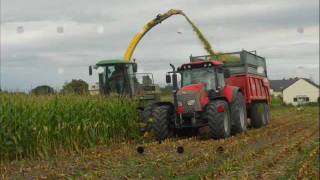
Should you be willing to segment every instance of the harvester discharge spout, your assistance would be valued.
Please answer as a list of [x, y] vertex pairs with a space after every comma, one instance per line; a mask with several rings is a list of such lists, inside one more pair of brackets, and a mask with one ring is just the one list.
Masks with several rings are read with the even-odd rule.
[[191, 26], [192, 28], [196, 33], [199, 39], [203, 45], [206, 50], [210, 55], [214, 55], [214, 51], [211, 49], [211, 45], [210, 44], [201, 32], [195, 25], [182, 10], [181, 10], [172, 9], [167, 12], [163, 14], [159, 14], [152, 20], [145, 25], [142, 31], [137, 33], [132, 40], [127, 49], [124, 55], [124, 60], [129, 62], [130, 61], [136, 47], [145, 34], [149, 31], [155, 26], [159, 24], [163, 21], [174, 15], [180, 15], [184, 16], [187, 21]]

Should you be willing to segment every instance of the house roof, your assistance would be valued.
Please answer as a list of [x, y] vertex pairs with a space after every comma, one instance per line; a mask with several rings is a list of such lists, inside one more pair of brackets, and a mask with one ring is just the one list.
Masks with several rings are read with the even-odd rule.
[[272, 89], [276, 92], [280, 92], [287, 88], [299, 80], [302, 79], [306, 81], [312, 85], [318, 88], [319, 88], [319, 85], [318, 85], [309, 79], [305, 78], [299, 78], [295, 77], [297, 78], [284, 79], [280, 80], [270, 80], [270, 84], [271, 88]]
[[301, 78], [305, 80], [316, 87], [319, 88], [319, 85], [312, 81], [312, 80], [305, 78]]

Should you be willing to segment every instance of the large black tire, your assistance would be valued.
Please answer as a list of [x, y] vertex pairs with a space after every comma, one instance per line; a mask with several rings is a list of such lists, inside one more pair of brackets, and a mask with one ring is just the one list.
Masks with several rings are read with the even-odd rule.
[[171, 128], [170, 127], [170, 120], [171, 116], [170, 112], [170, 106], [157, 106], [153, 108], [152, 117], [153, 115], [154, 120], [152, 128], [153, 129], [156, 140], [160, 141], [172, 136], [173, 132]]
[[149, 102], [151, 103], [146, 104], [143, 110], [142, 114], [143, 120], [144, 122], [148, 122], [151, 116], [153, 109], [155, 106], [154, 102]]
[[254, 102], [250, 110], [251, 124], [254, 128], [260, 128], [266, 125], [267, 124], [266, 113], [265, 103], [257, 102], [255, 104]]
[[266, 120], [266, 124], [264, 125], [268, 125], [270, 122], [270, 117], [271, 119], [270, 112], [270, 108], [268, 104], [266, 103], [264, 103], [265, 111]]
[[[206, 112], [205, 118], [207, 119], [209, 128], [209, 134], [211, 138], [217, 139], [226, 138], [230, 136], [231, 128], [230, 116], [228, 103], [226, 101], [220, 100], [213, 100], [215, 101], [209, 103], [207, 107]], [[224, 112], [218, 112], [218, 107], [220, 107], [221, 105], [224, 109]]]
[[155, 107], [154, 103], [150, 103], [146, 105], [141, 113], [141, 115], [143, 123], [147, 124], [146, 125], [145, 129], [144, 127], [144, 132], [151, 131], [152, 127], [152, 122], [150, 121], [152, 117], [151, 115], [152, 115], [153, 108]]
[[240, 92], [238, 92], [235, 96], [234, 100], [233, 101], [230, 106], [231, 118], [231, 133], [234, 134], [244, 132], [247, 130], [247, 115], [245, 99], [242, 93]]

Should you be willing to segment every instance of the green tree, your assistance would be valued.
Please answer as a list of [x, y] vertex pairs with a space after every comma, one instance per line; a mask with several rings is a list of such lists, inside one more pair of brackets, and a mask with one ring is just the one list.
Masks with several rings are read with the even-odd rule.
[[37, 87], [31, 90], [31, 94], [38, 95], [45, 95], [52, 94], [54, 93], [54, 89], [51, 87], [47, 85], [40, 85], [42, 86], [37, 86]]
[[89, 92], [88, 87], [88, 83], [87, 83], [84, 81], [80, 79], [78, 80], [73, 79], [71, 82], [67, 83], [63, 86], [62, 93], [66, 93], [79, 94], [88, 94]]

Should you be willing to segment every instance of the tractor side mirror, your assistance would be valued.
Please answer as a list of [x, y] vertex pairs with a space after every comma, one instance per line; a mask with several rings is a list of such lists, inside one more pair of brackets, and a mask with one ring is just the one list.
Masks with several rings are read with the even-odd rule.
[[91, 77], [92, 73], [92, 66], [89, 66], [89, 74]]
[[171, 78], [170, 74], [167, 74], [166, 77], [166, 82], [167, 84], [171, 83]]
[[230, 70], [229, 69], [225, 69], [224, 72], [224, 78], [229, 78], [230, 76]]
[[133, 72], [135, 72], [136, 74], [138, 67], [136, 63], [135, 63], [133, 63]]

